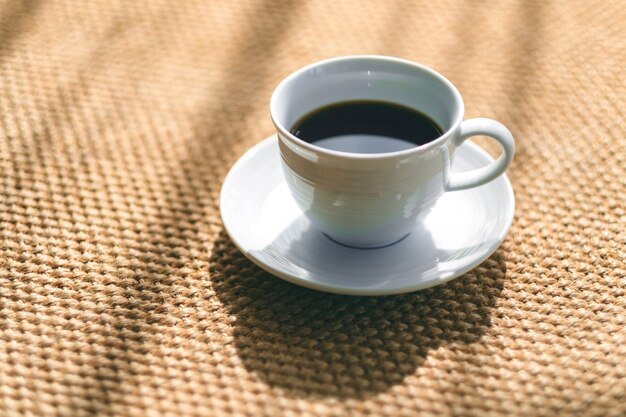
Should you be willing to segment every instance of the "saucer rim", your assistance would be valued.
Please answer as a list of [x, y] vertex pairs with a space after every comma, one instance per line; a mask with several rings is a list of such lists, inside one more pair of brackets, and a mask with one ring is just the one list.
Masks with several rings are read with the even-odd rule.
[[[481, 257], [444, 278], [431, 280], [414, 285], [388, 289], [380, 288], [364, 288], [330, 285], [311, 281], [279, 270], [253, 256], [251, 252], [243, 248], [239, 241], [231, 233], [225, 220], [223, 211], [225, 196], [225, 191], [232, 180], [233, 173], [239, 165], [244, 163], [253, 156], [248, 154], [253, 150], [259, 150], [266, 146], [270, 146], [270, 142], [277, 141], [277, 134], [272, 134], [254, 145], [241, 155], [230, 168], [222, 184], [219, 201], [220, 209], [220, 216], [224, 229], [232, 242], [242, 254], [261, 269], [279, 278], [296, 285], [319, 291], [343, 295], [362, 296], [379, 296], [404, 294], [422, 290], [440, 285], [460, 277], [478, 266], [491, 256], [502, 244], [512, 225], [515, 212], [515, 197], [512, 185], [506, 173], [494, 180], [503, 179], [506, 185], [507, 193], [507, 198], [511, 203], [505, 219], [505, 224], [492, 245]], [[465, 141], [462, 147], [470, 147], [487, 162], [493, 162], [494, 158], [480, 146], [470, 141]], [[469, 190], [449, 191], [452, 192], [465, 192]]]

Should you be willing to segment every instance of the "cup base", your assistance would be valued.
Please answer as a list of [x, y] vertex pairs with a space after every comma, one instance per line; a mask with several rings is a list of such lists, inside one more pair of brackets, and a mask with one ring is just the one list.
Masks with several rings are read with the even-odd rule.
[[324, 236], [330, 240], [335, 243], [349, 248], [366, 250], [373, 249], [379, 249], [391, 246], [402, 241], [410, 235], [410, 232], [398, 239], [373, 245], [362, 245], [345, 243], [334, 238], [323, 232], [321, 232]]

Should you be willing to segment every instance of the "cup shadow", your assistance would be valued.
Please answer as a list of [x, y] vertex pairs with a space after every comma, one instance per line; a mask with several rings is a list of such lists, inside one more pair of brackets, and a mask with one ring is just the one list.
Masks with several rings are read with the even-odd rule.
[[459, 278], [439, 286], [404, 295], [373, 297], [361, 297], [330, 294], [308, 289], [285, 282], [260, 269], [240, 253], [223, 229], [215, 241], [209, 264], [213, 289], [224, 306], [234, 317], [234, 342], [239, 356], [247, 370], [272, 387], [281, 389], [287, 394], [295, 397], [342, 398], [362, 398], [386, 391], [417, 371], [431, 352], [443, 347], [454, 350], [463, 350], [479, 340], [491, 326], [491, 312], [502, 292], [506, 269], [504, 253], [499, 249], [478, 267]]

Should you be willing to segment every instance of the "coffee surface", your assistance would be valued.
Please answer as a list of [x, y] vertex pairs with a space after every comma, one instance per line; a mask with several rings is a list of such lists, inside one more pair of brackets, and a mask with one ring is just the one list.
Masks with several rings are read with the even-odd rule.
[[368, 153], [390, 152], [407, 149], [425, 144], [441, 136], [443, 130], [430, 117], [414, 109], [397, 104], [381, 101], [358, 100], [334, 103], [317, 109], [305, 115], [294, 124], [290, 131], [297, 137], [308, 142], [331, 149], [349, 152]]

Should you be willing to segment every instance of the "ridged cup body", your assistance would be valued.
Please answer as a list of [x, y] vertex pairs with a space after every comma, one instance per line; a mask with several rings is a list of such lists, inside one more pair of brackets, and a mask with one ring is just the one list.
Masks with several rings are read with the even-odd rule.
[[[410, 62], [386, 57], [358, 56], [324, 61], [304, 68], [286, 78], [277, 88], [272, 97], [271, 114], [278, 131], [279, 149], [287, 183], [295, 200], [316, 228], [340, 243], [358, 247], [377, 247], [392, 243], [407, 235], [428, 213], [445, 190], [453, 157], [458, 128], [463, 116], [463, 104], [459, 93], [449, 81], [433, 71]], [[374, 100], [387, 101], [417, 109], [434, 119], [445, 132], [441, 137], [424, 145], [402, 151], [374, 154], [352, 153], [329, 150], [303, 141], [288, 131], [298, 119], [313, 110], [328, 104], [352, 100]]]

